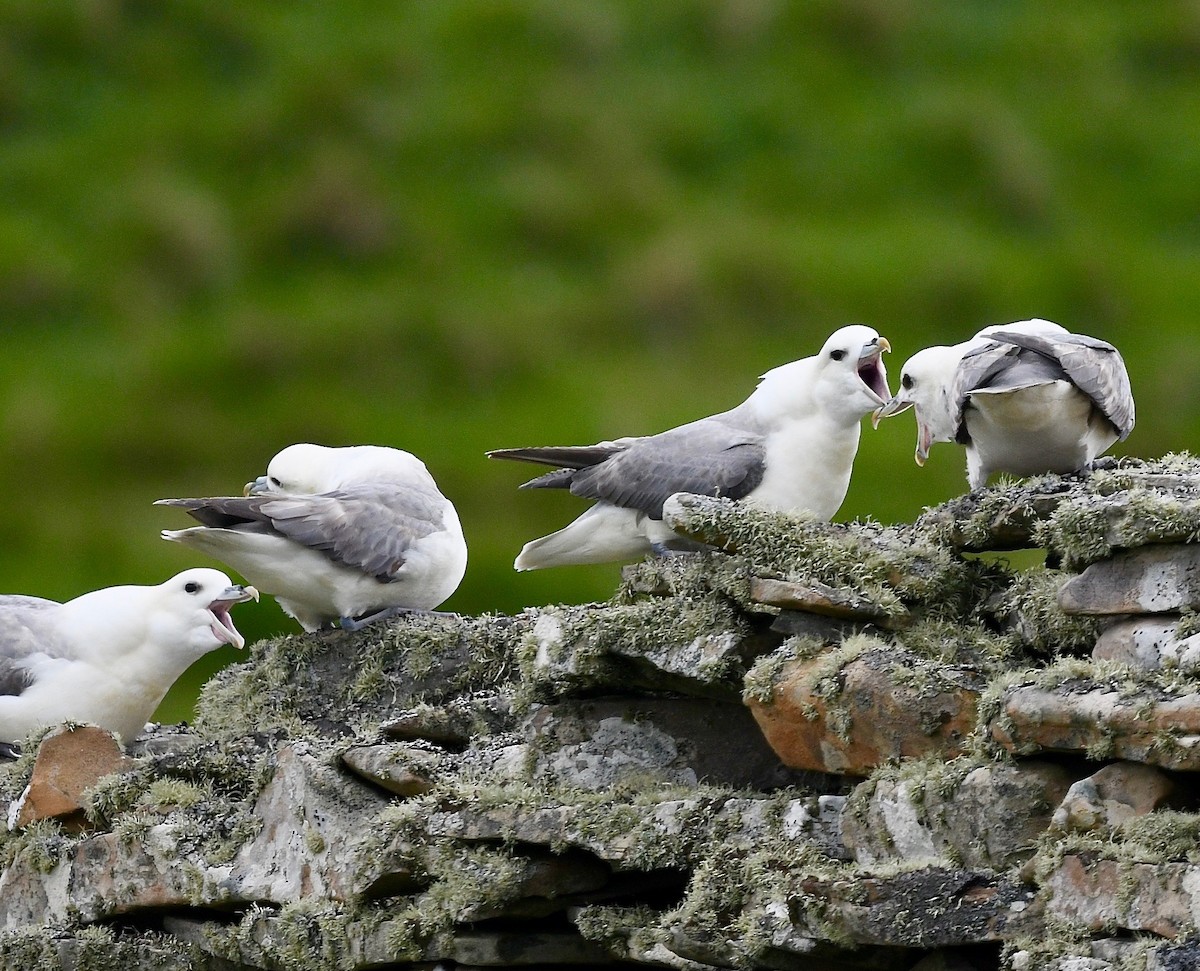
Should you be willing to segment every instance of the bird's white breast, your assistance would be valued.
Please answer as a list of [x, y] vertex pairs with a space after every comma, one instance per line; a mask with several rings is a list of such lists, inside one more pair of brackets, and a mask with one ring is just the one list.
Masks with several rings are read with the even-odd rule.
[[861, 431], [858, 422], [847, 426], [821, 416], [804, 419], [790, 422], [768, 435], [766, 442], [766, 469], [762, 482], [748, 497], [754, 504], [789, 513], [807, 512], [827, 521], [835, 514], [845, 498]]

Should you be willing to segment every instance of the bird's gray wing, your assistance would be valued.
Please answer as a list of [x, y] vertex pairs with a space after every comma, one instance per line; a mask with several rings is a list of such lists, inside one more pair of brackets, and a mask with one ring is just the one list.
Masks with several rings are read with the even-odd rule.
[[1070, 378], [1056, 359], [1006, 339], [1003, 334], [990, 333], [986, 336], [991, 343], [972, 349], [964, 354], [952, 378], [949, 397], [955, 424], [955, 441], [966, 446], [971, 440], [963, 417], [972, 393], [981, 391], [1000, 392], [1025, 388]]
[[385, 483], [352, 487], [315, 495], [272, 495], [159, 500], [159, 504], [180, 506], [206, 526], [244, 530], [272, 531], [385, 582], [396, 579], [394, 575], [403, 565], [409, 548], [419, 540], [441, 529], [445, 499], [438, 492], [418, 486], [405, 487]]
[[0, 696], [21, 694], [34, 680], [28, 664], [36, 656], [69, 657], [69, 648], [48, 621], [45, 610], [59, 605], [53, 601], [18, 595], [0, 596]]
[[604, 461], [576, 471], [568, 487], [573, 494], [644, 512], [654, 519], [661, 519], [663, 502], [673, 494], [681, 492], [740, 499], [757, 487], [765, 473], [765, 449], [761, 435], [722, 422], [702, 420], [660, 434], [630, 441]]
[[1121, 440], [1125, 439], [1134, 426], [1135, 407], [1127, 371], [1121, 355], [1113, 345], [1100, 339], [1078, 334], [1033, 334], [999, 330], [989, 335], [991, 339], [1004, 342], [1054, 362], [1065, 377], [1089, 397], [1115, 428]]

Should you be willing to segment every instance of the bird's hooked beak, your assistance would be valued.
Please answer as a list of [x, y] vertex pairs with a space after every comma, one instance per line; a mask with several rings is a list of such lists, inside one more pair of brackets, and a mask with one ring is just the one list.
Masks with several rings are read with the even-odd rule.
[[915, 402], [910, 398], [905, 390], [901, 390], [872, 414], [872, 424], [876, 429], [881, 420], [901, 413], [913, 407], [917, 426], [917, 442], [914, 459], [918, 466], [924, 466], [933, 442], [933, 432], [929, 425], [922, 421], [920, 410], [915, 408]]
[[881, 420], [899, 414], [913, 406], [914, 402], [907, 398], [904, 391], [900, 391], [874, 412], [872, 416], [872, 426], [877, 429]]
[[857, 373], [860, 379], [872, 394], [881, 402], [887, 401], [890, 397], [885, 368], [882, 361], [882, 353], [891, 351], [890, 343], [880, 335], [863, 346], [860, 352], [857, 365]]
[[213, 616], [212, 631], [219, 642], [230, 644], [239, 649], [245, 648], [245, 639], [233, 624], [230, 608], [235, 604], [250, 600], [259, 601], [259, 592], [254, 586], [235, 584], [227, 588], [209, 604], [209, 610]]
[[267, 475], [265, 475], [258, 477], [254, 480], [245, 484], [243, 491], [243, 496], [249, 496], [261, 494], [271, 491]]

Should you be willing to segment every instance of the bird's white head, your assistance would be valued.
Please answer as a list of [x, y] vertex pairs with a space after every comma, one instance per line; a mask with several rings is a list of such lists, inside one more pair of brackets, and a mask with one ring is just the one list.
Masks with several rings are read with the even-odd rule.
[[917, 443], [914, 457], [918, 465], [924, 464], [933, 443], [953, 441], [956, 430], [956, 416], [950, 400], [950, 387], [955, 370], [963, 356], [965, 345], [926, 347], [913, 355], [904, 363], [901, 373], [899, 390], [884, 406], [875, 412], [874, 421], [876, 426], [880, 420], [901, 413], [912, 406], [917, 426]]
[[241, 649], [245, 647], [245, 639], [234, 625], [230, 610], [235, 604], [258, 598], [258, 591], [252, 586], [233, 583], [227, 575], [215, 569], [195, 568], [184, 571], [155, 587], [146, 588], [149, 592], [144, 606], [147, 632], [156, 644], [184, 650], [199, 657], [227, 643]]
[[259, 598], [254, 587], [234, 584], [223, 572], [206, 568], [189, 569], [156, 586], [131, 585], [110, 587], [86, 593], [63, 604], [59, 611], [64, 631], [73, 642], [86, 643], [89, 654], [101, 665], [117, 664], [140, 651], [145, 652], [143, 663], [180, 671], [197, 658], [227, 643], [242, 648], [246, 642], [234, 625], [229, 610], [236, 603]]
[[408, 452], [390, 447], [369, 445], [330, 447], [306, 443], [289, 445], [275, 455], [268, 464], [266, 474], [247, 484], [244, 491], [248, 495], [279, 493], [302, 495], [326, 493], [352, 483], [375, 479], [385, 480], [416, 475], [428, 475], [423, 463]]
[[775, 368], [765, 374], [752, 399], [759, 414], [770, 421], [816, 408], [839, 423], [850, 424], [857, 422], [887, 401], [890, 396], [882, 355], [891, 345], [873, 329], [864, 325], [849, 325], [834, 332], [826, 341], [817, 355]]

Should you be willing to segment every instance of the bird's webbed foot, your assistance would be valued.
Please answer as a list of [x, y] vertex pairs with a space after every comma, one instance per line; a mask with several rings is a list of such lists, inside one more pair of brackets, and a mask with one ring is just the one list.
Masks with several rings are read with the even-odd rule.
[[22, 753], [22, 749], [21, 745], [15, 742], [0, 742], [0, 760], [12, 760], [14, 761], [20, 757]]

